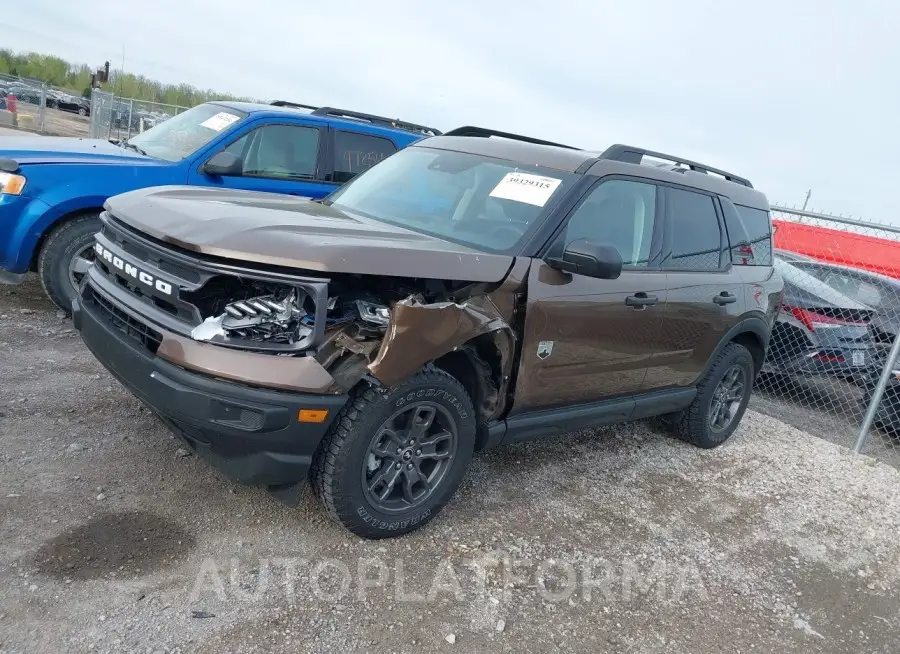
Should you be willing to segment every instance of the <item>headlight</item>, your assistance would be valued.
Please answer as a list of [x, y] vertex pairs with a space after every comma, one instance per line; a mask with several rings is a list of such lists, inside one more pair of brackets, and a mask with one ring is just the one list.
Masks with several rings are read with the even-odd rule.
[[0, 194], [17, 195], [21, 195], [26, 183], [26, 177], [19, 175], [10, 173], [0, 172]]

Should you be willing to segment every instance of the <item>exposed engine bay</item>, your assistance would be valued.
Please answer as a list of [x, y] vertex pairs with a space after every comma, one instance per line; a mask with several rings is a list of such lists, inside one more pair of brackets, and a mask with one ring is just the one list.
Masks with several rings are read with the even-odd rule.
[[[473, 338], [488, 334], [510, 362], [514, 339], [511, 329], [486, 297], [484, 285], [440, 280], [338, 275], [327, 280], [327, 293], [316, 294], [298, 285], [225, 276], [212, 279], [188, 298], [199, 310], [204, 320], [190, 331], [193, 340], [280, 356], [313, 357], [345, 391], [367, 376], [375, 383], [393, 384], [422, 365]], [[472, 349], [471, 357], [483, 375], [496, 377], [486, 385], [497, 391], [508, 372], [495, 361], [492, 368]], [[493, 409], [499, 401], [496, 391], [490, 401]]]
[[319, 323], [325, 331], [351, 323], [359, 323], [359, 334], [365, 338], [380, 337], [391, 321], [390, 305], [404, 297], [416, 294], [424, 303], [427, 296], [436, 297], [450, 290], [444, 285], [429, 281], [397, 281], [396, 285], [384, 283], [367, 288], [368, 279], [360, 276], [329, 280], [324, 312], [317, 304], [317, 298], [301, 286], [224, 276], [210, 280], [202, 290], [184, 295], [201, 311], [203, 321], [192, 330], [191, 337], [196, 340], [249, 349], [273, 350], [280, 345], [292, 355], [308, 355], [309, 351], [298, 351], [292, 347], [309, 340]]

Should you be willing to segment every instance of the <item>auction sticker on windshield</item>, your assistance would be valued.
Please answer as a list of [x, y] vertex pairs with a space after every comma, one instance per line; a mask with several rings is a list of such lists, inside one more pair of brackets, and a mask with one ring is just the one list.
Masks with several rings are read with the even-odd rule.
[[542, 208], [562, 181], [560, 179], [520, 172], [510, 172], [505, 175], [490, 193], [491, 197], [516, 201], [531, 204]]
[[217, 131], [221, 131], [239, 119], [239, 117], [229, 113], [223, 112], [219, 112], [201, 123], [201, 126]]

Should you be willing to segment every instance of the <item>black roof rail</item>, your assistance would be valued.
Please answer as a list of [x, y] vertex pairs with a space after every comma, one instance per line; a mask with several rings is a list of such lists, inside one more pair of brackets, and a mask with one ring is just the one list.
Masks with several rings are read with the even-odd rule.
[[441, 135], [440, 131], [434, 128], [387, 117], [326, 106], [317, 108], [312, 113], [312, 115], [355, 119], [373, 124], [392, 127], [408, 131], [421, 133], [431, 135]]
[[606, 149], [600, 156], [601, 159], [614, 160], [622, 162], [640, 164], [644, 156], [648, 156], [672, 162], [679, 165], [687, 166], [690, 170], [704, 174], [713, 173], [721, 176], [729, 181], [753, 188], [751, 182], [747, 179], [722, 170], [683, 158], [641, 148], [619, 144], [615, 144]]
[[312, 115], [350, 118], [384, 126], [388, 126], [409, 131], [433, 135], [441, 135], [440, 131], [434, 128], [381, 116], [326, 106], [322, 107], [280, 100], [269, 103], [274, 106], [310, 109]]
[[319, 107], [300, 103], [296, 103], [288, 101], [281, 100], [277, 100], [270, 103], [273, 106], [288, 107], [309, 109], [314, 111], [320, 108]]
[[554, 146], [574, 150], [579, 150], [579, 148], [531, 137], [484, 128], [472, 126], [464, 126], [449, 131], [444, 134], [446, 136], [463, 136], [487, 138], [494, 136], [536, 144]]

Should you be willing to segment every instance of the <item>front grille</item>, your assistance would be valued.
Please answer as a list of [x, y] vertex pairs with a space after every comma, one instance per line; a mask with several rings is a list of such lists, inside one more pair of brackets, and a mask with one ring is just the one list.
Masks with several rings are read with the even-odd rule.
[[[302, 277], [282, 271], [248, 269], [226, 260], [213, 260], [206, 256], [187, 252], [135, 231], [105, 212], [101, 214], [102, 230], [96, 236], [95, 251], [97, 256], [90, 274], [107, 297], [112, 297], [140, 317], [136, 320], [124, 315], [116, 317], [125, 332], [136, 330], [140, 332], [147, 329], [140, 321], [146, 315], [149, 323], [183, 336], [189, 336], [194, 328], [208, 318], [222, 314], [229, 303], [272, 293], [276, 290], [295, 290], [303, 295], [303, 309], [315, 317], [311, 333], [298, 341], [289, 343], [251, 339], [215, 337], [211, 341], [229, 347], [274, 351], [300, 351], [314, 346], [324, 338], [328, 296], [328, 280], [316, 277]], [[148, 350], [155, 351], [159, 340], [157, 335], [156, 341], [151, 337], [146, 338]]]
[[89, 292], [84, 299], [96, 309], [96, 314], [103, 320], [142, 345], [142, 347], [154, 355], [162, 342], [162, 335], [142, 322], [126, 313], [98, 293], [89, 288]]

